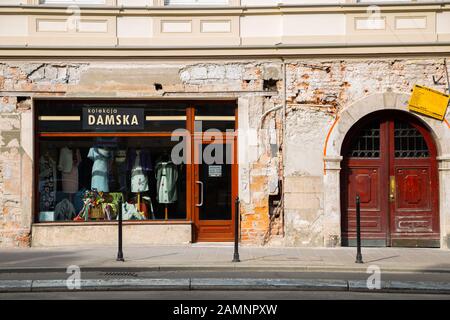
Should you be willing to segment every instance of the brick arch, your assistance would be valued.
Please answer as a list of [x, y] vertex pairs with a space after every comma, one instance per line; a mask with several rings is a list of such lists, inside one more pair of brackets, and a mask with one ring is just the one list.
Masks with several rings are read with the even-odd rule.
[[[436, 145], [440, 171], [439, 176], [440, 193], [450, 189], [450, 126], [448, 120], [443, 122], [408, 112], [408, 101], [411, 94], [388, 92], [374, 94], [363, 98], [349, 105], [342, 110], [330, 128], [326, 140], [324, 148], [324, 246], [339, 246], [341, 228], [340, 187], [341, 151], [345, 138], [350, 129], [362, 118], [377, 111], [386, 110], [397, 110], [406, 112], [421, 120], [430, 131]], [[441, 230], [441, 248], [450, 248], [450, 199], [442, 193], [440, 198]], [[450, 119], [450, 107], [445, 118]]]

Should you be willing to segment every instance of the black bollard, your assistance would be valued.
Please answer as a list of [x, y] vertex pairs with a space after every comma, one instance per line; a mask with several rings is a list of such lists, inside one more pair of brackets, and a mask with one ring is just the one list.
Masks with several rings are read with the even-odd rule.
[[357, 252], [355, 264], [356, 263], [362, 264], [363, 263], [361, 249], [361, 231], [360, 202], [360, 197], [358, 194], [356, 197], [356, 218], [357, 238]]
[[239, 199], [240, 198], [236, 197], [235, 204], [235, 235], [234, 252], [233, 261], [231, 262], [240, 262], [239, 253], [239, 243], [238, 245], [239, 239], [239, 219], [240, 215], [239, 204]]
[[118, 252], [116, 261], [120, 261], [124, 262], [122, 247], [122, 202], [119, 202], [119, 210], [118, 215], [119, 213], [118, 220]]

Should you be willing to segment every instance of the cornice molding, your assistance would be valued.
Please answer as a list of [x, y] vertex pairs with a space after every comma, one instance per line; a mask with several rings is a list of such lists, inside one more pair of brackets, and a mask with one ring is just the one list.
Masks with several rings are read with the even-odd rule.
[[[343, 13], [367, 13], [367, 8], [371, 5], [376, 5], [367, 3], [359, 4], [343, 4], [339, 5], [333, 4], [299, 5], [259, 6], [253, 6], [249, 7], [243, 6], [206, 6], [198, 7], [182, 6], [160, 7], [156, 6], [140, 7], [98, 6], [93, 6], [79, 5], [81, 13], [85, 15], [126, 15], [175, 16], [184, 15], [182, 16], [208, 15], [259, 15], [284, 14]], [[433, 12], [450, 11], [450, 2], [444, 2], [440, 3], [406, 3], [376, 4], [383, 13], [396, 12]], [[0, 5], [0, 13], [18, 14], [50, 15], [48, 14], [68, 15], [67, 6], [45, 5]]]

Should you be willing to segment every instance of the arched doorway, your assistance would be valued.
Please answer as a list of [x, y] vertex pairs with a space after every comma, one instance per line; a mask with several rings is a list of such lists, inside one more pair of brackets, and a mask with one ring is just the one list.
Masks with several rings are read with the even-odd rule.
[[343, 159], [341, 175], [341, 215], [342, 245], [354, 245], [356, 236], [356, 211], [355, 198], [358, 193], [361, 198], [361, 222], [363, 245], [368, 246], [439, 247], [439, 195], [436, 146], [428, 129], [416, 118], [406, 112], [390, 110], [376, 112], [363, 118], [353, 126], [344, 139], [341, 152]]

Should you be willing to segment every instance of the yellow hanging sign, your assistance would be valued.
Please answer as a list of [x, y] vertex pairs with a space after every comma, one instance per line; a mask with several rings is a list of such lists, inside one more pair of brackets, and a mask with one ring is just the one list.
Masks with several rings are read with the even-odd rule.
[[409, 110], [432, 117], [439, 120], [443, 121], [450, 101], [450, 96], [448, 95], [430, 88], [418, 85], [415, 85], [413, 91], [412, 95], [409, 102]]

